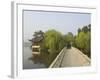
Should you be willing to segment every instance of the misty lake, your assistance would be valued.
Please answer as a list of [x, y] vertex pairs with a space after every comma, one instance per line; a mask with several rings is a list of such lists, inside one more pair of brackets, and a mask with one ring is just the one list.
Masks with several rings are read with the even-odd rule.
[[30, 48], [31, 44], [32, 43], [24, 42], [23, 49], [23, 69], [33, 69], [46, 68], [46, 67], [42, 62], [41, 63], [39, 59], [34, 59], [32, 53], [31, 46]]

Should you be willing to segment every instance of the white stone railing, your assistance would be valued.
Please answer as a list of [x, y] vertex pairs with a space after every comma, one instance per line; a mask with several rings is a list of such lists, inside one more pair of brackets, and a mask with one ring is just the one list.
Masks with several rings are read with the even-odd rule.
[[66, 50], [66, 46], [65, 48], [63, 48], [59, 54], [54, 60], [49, 67], [50, 68], [57, 68], [61, 66], [62, 60], [64, 56]]

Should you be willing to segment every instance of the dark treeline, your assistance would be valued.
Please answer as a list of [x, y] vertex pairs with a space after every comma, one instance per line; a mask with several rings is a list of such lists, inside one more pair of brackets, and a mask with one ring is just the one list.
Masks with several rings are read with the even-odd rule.
[[[41, 51], [40, 58], [47, 66], [47, 68], [59, 53], [67, 44], [71, 43], [71, 45], [79, 49], [85, 54], [90, 57], [91, 57], [91, 56], [90, 52], [91, 53], [90, 49], [91, 45], [90, 47], [91, 43], [90, 45], [91, 37], [91, 24], [90, 24], [86, 26], [84, 26], [81, 30], [80, 27], [77, 31], [78, 34], [74, 36], [72, 33], [73, 32], [69, 32], [65, 35], [64, 35], [61, 33], [53, 29], [51, 30], [46, 31], [45, 33], [41, 31], [42, 32], [43, 40], [41, 42], [40, 41], [38, 45], [39, 45], [41, 46], [40, 53]], [[35, 32], [35, 34], [34, 32], [35, 36], [37, 36], [36, 33], [38, 34], [40, 32]]]

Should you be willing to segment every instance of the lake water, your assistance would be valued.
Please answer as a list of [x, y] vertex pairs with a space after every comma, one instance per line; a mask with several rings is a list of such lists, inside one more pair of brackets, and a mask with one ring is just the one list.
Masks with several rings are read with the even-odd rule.
[[31, 47], [30, 49], [31, 44], [29, 43], [24, 43], [23, 57], [23, 69], [35, 69], [42, 68], [46, 68], [46, 66], [42, 63], [41, 63], [39, 59], [34, 59], [33, 57]]

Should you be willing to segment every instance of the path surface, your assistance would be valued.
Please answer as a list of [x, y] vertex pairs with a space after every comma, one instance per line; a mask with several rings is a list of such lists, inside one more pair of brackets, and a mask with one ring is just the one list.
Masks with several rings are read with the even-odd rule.
[[74, 67], [85, 66], [89, 66], [90, 64], [90, 59], [79, 50], [76, 48], [72, 47], [71, 49], [66, 49], [65, 54], [62, 61], [61, 66], [62, 67]]

